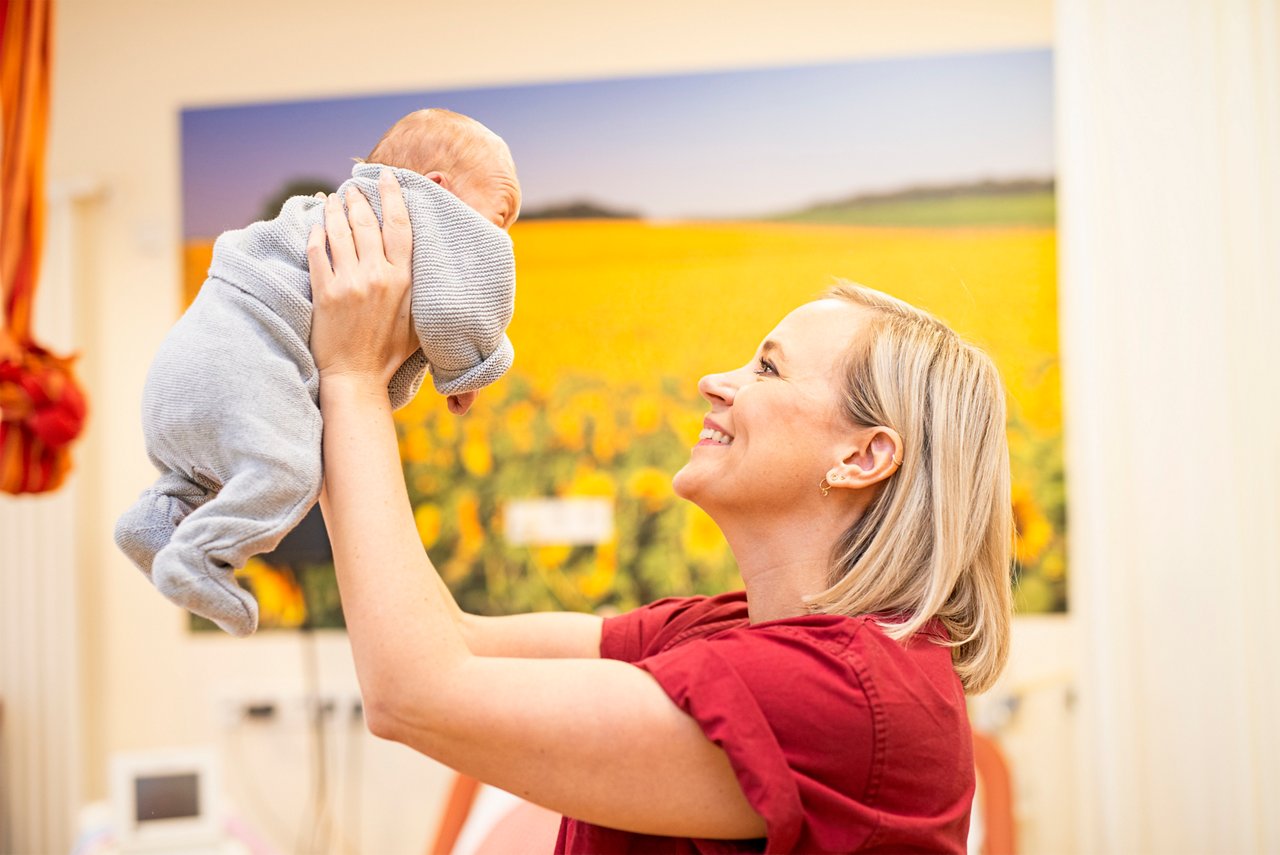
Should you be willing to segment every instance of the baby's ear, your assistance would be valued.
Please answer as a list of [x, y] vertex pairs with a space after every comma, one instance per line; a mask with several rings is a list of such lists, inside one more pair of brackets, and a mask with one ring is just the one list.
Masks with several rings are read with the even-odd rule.
[[447, 174], [439, 171], [433, 171], [425, 174], [424, 177], [438, 184], [451, 192], [453, 188]]
[[448, 396], [447, 401], [449, 411], [456, 415], [464, 415], [467, 413], [477, 397], [477, 392], [471, 391]]

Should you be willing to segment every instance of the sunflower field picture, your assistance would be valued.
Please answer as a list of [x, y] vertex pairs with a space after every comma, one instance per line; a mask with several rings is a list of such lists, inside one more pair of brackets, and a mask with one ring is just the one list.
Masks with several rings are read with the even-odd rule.
[[[1007, 387], [1013, 491], [1016, 604], [1021, 612], [1063, 611], [1067, 606], [1066, 505], [1058, 350], [1052, 126], [1052, 60], [1048, 50], [866, 61], [817, 66], [435, 92], [297, 103], [184, 110], [184, 289], [189, 300], [201, 285], [217, 233], [263, 217], [289, 193], [335, 188], [390, 124], [410, 110], [436, 105], [474, 116], [505, 138], [515, 157], [524, 195], [521, 218], [510, 230], [516, 253], [515, 367], [462, 417], [451, 415], [429, 384], [395, 416], [406, 483], [422, 545], [465, 611], [486, 614], [560, 609], [611, 613], [665, 597], [717, 593], [741, 586], [732, 554], [709, 516], [672, 494], [671, 477], [687, 461], [710, 406], [696, 392], [699, 376], [742, 366], [783, 315], [843, 278], [884, 291], [927, 309], [994, 357]], [[272, 554], [253, 558], [240, 574], [261, 602], [263, 627], [341, 626], [341, 611], [319, 509]], [[571, 537], [553, 516], [585, 506], [597, 521]], [[553, 515], [546, 530], [516, 526], [535, 505]]]

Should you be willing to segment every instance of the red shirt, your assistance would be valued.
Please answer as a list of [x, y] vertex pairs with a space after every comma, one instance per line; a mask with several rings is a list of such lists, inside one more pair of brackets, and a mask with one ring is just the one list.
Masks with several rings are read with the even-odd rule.
[[556, 853], [660, 853], [964, 852], [975, 785], [972, 745], [962, 686], [952, 667], [950, 650], [930, 640], [946, 636], [938, 624], [904, 644], [889, 639], [872, 618], [812, 615], [749, 624], [744, 591], [712, 597], [667, 599], [605, 621], [600, 655], [633, 663], [653, 675], [676, 704], [698, 722], [706, 736], [726, 752], [747, 800], [766, 819], [767, 839], [732, 841], [650, 836], [606, 828], [565, 818], [557, 842]]

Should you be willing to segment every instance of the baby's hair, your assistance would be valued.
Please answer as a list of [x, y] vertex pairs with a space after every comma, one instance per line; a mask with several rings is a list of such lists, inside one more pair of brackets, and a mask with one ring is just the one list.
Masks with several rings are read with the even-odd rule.
[[365, 160], [369, 162], [407, 169], [424, 174], [437, 170], [452, 175], [475, 168], [489, 158], [497, 157], [514, 170], [510, 154], [504, 141], [481, 123], [467, 116], [442, 108], [416, 110], [397, 121], [382, 137]]

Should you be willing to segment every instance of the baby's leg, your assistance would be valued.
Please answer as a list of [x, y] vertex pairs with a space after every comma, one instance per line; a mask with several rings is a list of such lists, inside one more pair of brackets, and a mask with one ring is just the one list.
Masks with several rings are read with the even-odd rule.
[[155, 557], [151, 577], [158, 590], [171, 601], [210, 620], [235, 637], [249, 635], [257, 628], [258, 606], [251, 594], [239, 586], [233, 574], [254, 555], [272, 551], [289, 531], [295, 527], [315, 503], [320, 489], [318, 412], [317, 425], [310, 455], [298, 448], [291, 449], [298, 455], [290, 459], [283, 448], [268, 457], [244, 461], [213, 498], [185, 518], [167, 545]]
[[167, 471], [159, 477], [153, 485], [145, 490], [134, 504], [120, 516], [115, 527], [114, 538], [117, 545], [147, 577], [151, 578], [153, 561], [157, 553], [168, 544], [177, 525], [212, 496], [212, 491], [189, 480], [179, 472]]
[[168, 469], [200, 475], [215, 494], [184, 518], [152, 563], [152, 582], [169, 600], [213, 621], [232, 635], [249, 635], [257, 627], [258, 607], [250, 593], [239, 586], [233, 575], [252, 555], [272, 551], [315, 503], [321, 485], [321, 416], [317, 406], [318, 382], [305, 340], [257, 299], [218, 279], [209, 279], [194, 304], [163, 343], [143, 398], [149, 452]]

